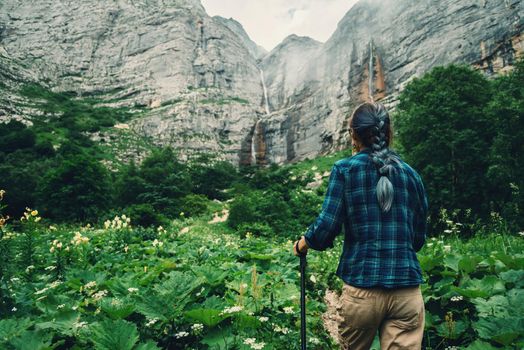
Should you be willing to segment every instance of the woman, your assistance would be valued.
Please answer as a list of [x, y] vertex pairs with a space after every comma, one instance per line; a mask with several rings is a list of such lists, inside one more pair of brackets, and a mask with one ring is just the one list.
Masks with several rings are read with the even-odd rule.
[[382, 349], [421, 349], [424, 325], [424, 304], [419, 286], [422, 282], [421, 270], [416, 254], [424, 244], [426, 234], [427, 198], [420, 175], [388, 148], [392, 140], [392, 130], [389, 116], [384, 106], [377, 103], [365, 103], [356, 108], [350, 119], [350, 130], [354, 156], [336, 162], [332, 170], [321, 213], [305, 234], [294, 246], [295, 255], [307, 253], [308, 248], [321, 251], [333, 246], [333, 240], [344, 224], [345, 232], [343, 250], [336, 274], [344, 281], [340, 307], [341, 321], [339, 325], [340, 344], [343, 349], [369, 349], [378, 330]]

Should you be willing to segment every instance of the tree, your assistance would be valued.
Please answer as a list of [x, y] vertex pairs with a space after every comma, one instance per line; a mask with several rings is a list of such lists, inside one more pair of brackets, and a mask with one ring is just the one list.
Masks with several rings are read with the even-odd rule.
[[491, 98], [491, 87], [489, 81], [480, 73], [466, 66], [451, 66], [436, 68], [421, 78], [413, 80], [400, 95], [400, 101], [396, 115], [396, 127], [402, 148], [402, 155], [414, 168], [420, 172], [426, 186], [430, 202], [431, 212], [435, 215], [440, 208], [457, 209], [472, 209], [473, 213], [485, 215], [489, 212], [489, 184], [486, 175], [489, 165], [489, 150], [493, 135], [493, 125], [486, 110]]
[[505, 217], [518, 224], [521, 228], [524, 227], [524, 217], [520, 214], [524, 212], [524, 177], [522, 173], [524, 166], [524, 61], [520, 61], [513, 72], [505, 76], [498, 77], [494, 82], [494, 95], [489, 106], [489, 113], [497, 130], [490, 153], [490, 165], [487, 175], [492, 184], [489, 195], [497, 201], [497, 209], [504, 213]]
[[177, 200], [191, 193], [192, 185], [191, 179], [187, 170], [187, 166], [178, 161], [174, 152], [171, 148], [164, 148], [166, 149], [156, 150], [147, 158], [143, 162], [140, 167], [139, 176], [144, 180], [144, 190], [137, 198], [138, 203], [149, 203], [157, 210], [161, 211], [166, 215], [178, 215], [180, 210]]
[[50, 217], [62, 221], [96, 221], [99, 214], [109, 208], [111, 204], [111, 188], [109, 184], [109, 175], [107, 170], [99, 161], [80, 151], [73, 157], [64, 157], [56, 168], [51, 168], [44, 176], [38, 188], [40, 203], [39, 207]]
[[189, 169], [193, 183], [195, 193], [204, 195], [211, 199], [217, 199], [222, 200], [227, 198], [227, 196], [223, 191], [231, 186], [233, 182], [237, 181], [239, 178], [237, 169], [230, 163], [225, 161], [218, 161], [207, 155], [202, 155], [192, 161]]

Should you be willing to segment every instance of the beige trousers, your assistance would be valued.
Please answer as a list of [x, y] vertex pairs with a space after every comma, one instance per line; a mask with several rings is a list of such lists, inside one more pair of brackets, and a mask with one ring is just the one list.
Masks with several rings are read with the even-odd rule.
[[419, 286], [389, 290], [380, 288], [359, 288], [344, 284], [338, 311], [341, 317], [339, 327], [339, 341], [343, 350], [369, 350], [378, 330], [382, 350], [404, 349], [408, 350], [421, 349], [424, 327], [424, 304]]

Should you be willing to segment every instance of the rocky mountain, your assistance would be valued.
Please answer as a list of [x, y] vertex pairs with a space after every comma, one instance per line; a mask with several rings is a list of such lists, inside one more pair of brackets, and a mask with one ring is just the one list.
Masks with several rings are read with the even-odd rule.
[[88, 0], [80, 2], [49, 0], [30, 2], [19, 0], [3, 0], [0, 4], [0, 75], [11, 82], [0, 84], [0, 118], [30, 119], [34, 113], [19, 107], [16, 89], [29, 80], [38, 81], [56, 91], [74, 92], [80, 97], [95, 94], [106, 99], [110, 106], [139, 106], [147, 110], [129, 123], [128, 127], [162, 145], [170, 145], [180, 150], [182, 156], [201, 151], [215, 152], [237, 164], [260, 164], [289, 162], [335, 150], [348, 145], [347, 116], [355, 105], [370, 98], [394, 105], [395, 97], [406, 83], [435, 66], [451, 63], [467, 63], [493, 75], [510, 68], [523, 51], [524, 0], [361, 0], [340, 21], [336, 30], [325, 44], [292, 34], [268, 54], [254, 43], [236, 20], [208, 16], [198, 0]]
[[[453, 63], [462, 63], [474, 65], [488, 74], [495, 74], [510, 68], [517, 58], [523, 55], [524, 1], [518, 0], [501, 1], [495, 0], [444, 0], [440, 1], [426, 0], [415, 1], [361, 0], [344, 17], [331, 37], [315, 54], [309, 52], [307, 63], [301, 65], [298, 87], [293, 93], [287, 93], [284, 101], [277, 93], [274, 97], [271, 92], [279, 89], [280, 81], [268, 84], [269, 100], [275, 111], [259, 126], [265, 131], [264, 139], [270, 151], [267, 158], [275, 162], [291, 161], [344, 147], [348, 145], [347, 122], [350, 112], [358, 103], [374, 98], [394, 107], [395, 98], [406, 83], [435, 66]], [[284, 70], [283, 65], [268, 65], [264, 63], [266, 75], [271, 76], [273, 71]], [[289, 55], [284, 51], [280, 56]]]
[[227, 27], [241, 38], [243, 45], [247, 48], [251, 55], [257, 59], [262, 59], [268, 52], [262, 46], [258, 45], [253, 41], [251, 39], [244, 29], [242, 25], [237, 21], [232, 18], [227, 19], [223, 17], [219, 16], [214, 16], [213, 19]]

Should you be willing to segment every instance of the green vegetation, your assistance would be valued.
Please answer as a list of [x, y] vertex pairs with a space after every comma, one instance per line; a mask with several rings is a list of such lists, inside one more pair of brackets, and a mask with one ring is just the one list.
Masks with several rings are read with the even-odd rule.
[[200, 100], [199, 102], [203, 104], [216, 104], [220, 105], [229, 104], [235, 102], [241, 104], [249, 104], [249, 100], [243, 99], [239, 97], [228, 97], [230, 98], [225, 98], [215, 99], [211, 98], [205, 99]]
[[[233, 202], [211, 201], [202, 195], [189, 195], [182, 197], [188, 206], [197, 210], [188, 218], [185, 212], [160, 224], [154, 218], [147, 223], [148, 216], [163, 212], [146, 203], [132, 205], [125, 215], [118, 213], [105, 222], [87, 226], [55, 225], [28, 208], [21, 221], [13, 220], [0, 229], [0, 249], [7, 263], [2, 265], [0, 280], [0, 327], [2, 348], [18, 350], [20, 343], [32, 339], [41, 348], [48, 346], [83, 349], [95, 348], [146, 349], [168, 348], [185, 349], [253, 349], [245, 342], [264, 343], [263, 349], [299, 349], [299, 298], [298, 260], [291, 255], [291, 237], [300, 231], [278, 233], [276, 210], [238, 193], [255, 191], [259, 200], [277, 201], [278, 187], [290, 187], [289, 196], [295, 196], [304, 186], [290, 184], [309, 181], [328, 168], [335, 156], [284, 167], [244, 173], [249, 182], [227, 182], [229, 190], [214, 192], [222, 199], [228, 198], [228, 193], [237, 193]], [[524, 258], [524, 237], [509, 231], [503, 219], [495, 215], [489, 222], [477, 226], [458, 223], [453, 212], [441, 211], [439, 219], [450, 233], [429, 239], [419, 256], [424, 273], [423, 293], [426, 304], [426, 329], [424, 339], [426, 349], [444, 349], [449, 346], [458, 346], [468, 349], [510, 349], [523, 346]], [[309, 254], [308, 305], [308, 336], [310, 349], [338, 349], [322, 325], [321, 314], [326, 311], [323, 298], [326, 289], [341, 291], [341, 282], [334, 273], [343, 243], [339, 236], [333, 250]], [[172, 151], [163, 151], [149, 159], [147, 171], [136, 165], [125, 174], [130, 184], [141, 184], [135, 188], [118, 185], [121, 190], [126, 189], [129, 203], [141, 195], [140, 188], [151, 188], [144, 181], [156, 181], [166, 176], [157, 165], [173, 156]], [[234, 217], [235, 206], [249, 200], [272, 219], [251, 220], [248, 215]], [[305, 206], [294, 203], [310, 221], [314, 218], [326, 186], [327, 176], [319, 188], [307, 193], [317, 205]], [[162, 188], [180, 191], [168, 178], [150, 193], [160, 193]], [[469, 241], [460, 238], [462, 230], [477, 232]], [[233, 229], [232, 220], [246, 219]], [[210, 167], [208, 174], [224, 172]], [[201, 177], [206, 173], [194, 165]], [[136, 220], [146, 220], [141, 228]], [[261, 212], [251, 211], [253, 215], [263, 216]], [[271, 191], [266, 200], [263, 191]]]
[[520, 62], [513, 72], [489, 82], [481, 73], [465, 66], [438, 67], [422, 77], [411, 82], [401, 94], [395, 121], [403, 156], [414, 168], [420, 171], [428, 191], [432, 216], [432, 227], [437, 230], [435, 219], [442, 208], [460, 211], [462, 220], [486, 220], [492, 212], [500, 213], [515, 227], [522, 227], [523, 197], [520, 190], [524, 184], [520, 171], [524, 163], [523, 103], [524, 89], [523, 80], [524, 62]]
[[[349, 155], [347, 151], [291, 165], [240, 169], [206, 154], [182, 163], [173, 149], [151, 149], [150, 155], [139, 164], [118, 161], [112, 170], [104, 166], [111, 153], [109, 146], [96, 144], [84, 135], [134, 118], [133, 110], [100, 107], [97, 95], [79, 98], [69, 93], [54, 93], [38, 85], [28, 85], [21, 90], [44, 115], [35, 116], [32, 127], [15, 121], [0, 125], [0, 190], [0, 238], [0, 254], [5, 261], [0, 266], [0, 348], [5, 349], [267, 349], [299, 349], [298, 259], [291, 255], [291, 240], [300, 236], [319, 212], [331, 167], [336, 160]], [[524, 66], [522, 62], [514, 72], [491, 81], [468, 68], [452, 66], [437, 69], [408, 85], [401, 97], [396, 120], [402, 156], [423, 174], [431, 203], [432, 236], [418, 256], [424, 273], [423, 293], [426, 306], [425, 349], [442, 350], [453, 346], [468, 349], [512, 349], [524, 347], [524, 249], [522, 180], [519, 170], [524, 166], [523, 83]], [[343, 242], [339, 236], [333, 250], [308, 255], [308, 336], [310, 349], [338, 349], [323, 327], [321, 316], [326, 310], [323, 299], [326, 289], [340, 291], [342, 284], [335, 272]], [[114, 147], [124, 149], [136, 139], [119, 129], [127, 137]], [[207, 103], [246, 103], [241, 99], [231, 98]]]
[[99, 107], [98, 104], [106, 101], [94, 96], [85, 97], [80, 99], [72, 92], [63, 92], [57, 93], [37, 84], [27, 84], [21, 89], [20, 94], [25, 97], [34, 101], [31, 106], [37, 108], [45, 114], [42, 118], [32, 118], [36, 128], [40, 131], [62, 130], [66, 134], [70, 132], [93, 132], [101, 130], [104, 127], [110, 127], [119, 122], [124, 122], [132, 118], [134, 114], [130, 108]]

